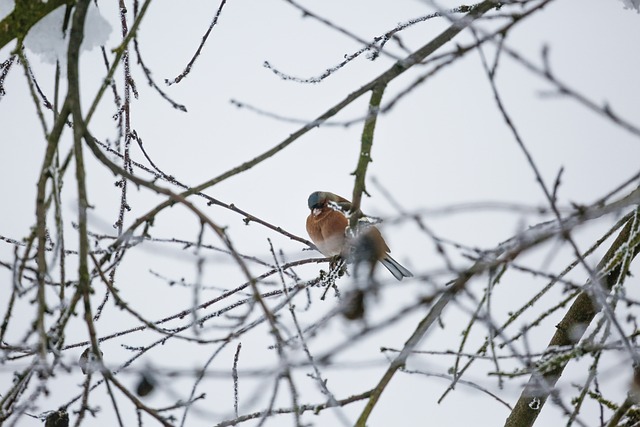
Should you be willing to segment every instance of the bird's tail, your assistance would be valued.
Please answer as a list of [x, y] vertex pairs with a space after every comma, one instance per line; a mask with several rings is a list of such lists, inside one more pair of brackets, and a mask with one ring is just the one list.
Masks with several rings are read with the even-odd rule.
[[413, 277], [413, 274], [389, 255], [386, 256], [386, 257], [380, 260], [380, 261], [392, 274], [396, 279], [400, 281], [405, 277]]

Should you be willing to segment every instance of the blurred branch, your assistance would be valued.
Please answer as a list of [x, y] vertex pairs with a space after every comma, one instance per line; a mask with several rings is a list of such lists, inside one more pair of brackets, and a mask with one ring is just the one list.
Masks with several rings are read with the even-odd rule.
[[[513, 238], [501, 245], [493, 255], [477, 262], [469, 268], [459, 273], [456, 279], [439, 298], [419, 324], [408, 340], [400, 353], [391, 363], [389, 367], [373, 391], [370, 399], [360, 416], [356, 425], [358, 427], [365, 427], [368, 418], [382, 393], [398, 369], [404, 366], [406, 360], [448, 304], [466, 285], [471, 278], [483, 272], [512, 261], [522, 253], [538, 245], [552, 236], [566, 233], [574, 227], [569, 225], [573, 223], [571, 217], [558, 222], [556, 232], [549, 233], [555, 226], [547, 228], [548, 224], [540, 230], [533, 228], [527, 231], [528, 236], [523, 235]], [[620, 255], [616, 251], [621, 247], [627, 247], [635, 248], [634, 257], [640, 247], [640, 233], [639, 226], [632, 219], [623, 230], [603, 261], [609, 262], [615, 257], [619, 259]], [[565, 340], [552, 344], [556, 346], [571, 344], [575, 341], [566, 341], [570, 334], [570, 329], [562, 329]], [[622, 200], [628, 201], [633, 200], [636, 204], [640, 195], [640, 187]], [[591, 304], [590, 296], [583, 296], [582, 300], [582, 305]], [[619, 271], [614, 268], [615, 272], [609, 272], [606, 277], [616, 277], [614, 273]], [[632, 223], [635, 224], [633, 234], [630, 238], [629, 234]], [[508, 427], [525, 426], [517, 422]], [[526, 389], [522, 396], [528, 396], [527, 391]], [[514, 412], [519, 409], [516, 405]], [[574, 326], [581, 322], [574, 322]], [[580, 221], [575, 225], [584, 223]]]
[[618, 407], [609, 421], [606, 425], [606, 427], [618, 427], [620, 424], [620, 422], [624, 416], [632, 407], [637, 406], [640, 401], [637, 390], [633, 390], [628, 392], [627, 396], [623, 404]]
[[402, 350], [391, 362], [387, 370], [372, 391], [369, 399], [365, 407], [356, 422], [355, 427], [366, 427], [368, 418], [378, 401], [381, 395], [397, 371], [404, 367], [407, 359], [431, 327], [441, 315], [444, 309], [459, 292], [464, 289], [469, 280], [476, 274], [483, 271], [487, 267], [486, 263], [479, 262], [466, 271], [460, 274], [457, 279], [438, 299], [428, 312], [426, 316], [420, 321], [413, 333], [406, 342]]
[[391, 40], [396, 40], [401, 48], [408, 53], [410, 51], [401, 43], [399, 38], [396, 34], [416, 24], [438, 17], [445, 17], [449, 18], [455, 14], [466, 13], [475, 9], [480, 3], [469, 6], [464, 5], [445, 11], [441, 11], [421, 16], [398, 24], [392, 29], [378, 36], [374, 37], [372, 41], [368, 41], [362, 38], [345, 28], [341, 27], [327, 19], [320, 16], [299, 4], [291, 0], [284, 0], [300, 11], [301, 11], [304, 17], [310, 17], [316, 20], [330, 28], [346, 36], [363, 45], [363, 47], [352, 53], [344, 56], [344, 59], [339, 63], [327, 69], [319, 75], [310, 77], [298, 77], [290, 75], [278, 70], [269, 62], [265, 61], [264, 66], [272, 71], [276, 75], [285, 80], [289, 80], [301, 83], [319, 83], [364, 53], [369, 52], [368, 59], [373, 60], [377, 59], [381, 54], [395, 60], [401, 60], [399, 56], [384, 49], [385, 45]]
[[[203, 190], [251, 168], [278, 153], [305, 134], [335, 115], [354, 101], [377, 86], [387, 84], [421, 61], [449, 41], [480, 16], [492, 9], [497, 7], [498, 3], [492, 0], [486, 0], [462, 18], [422, 47], [406, 57], [398, 61], [387, 70], [379, 76], [348, 95], [341, 101], [311, 122], [306, 124], [277, 145], [252, 159], [183, 193], [185, 197]], [[166, 207], [168, 205], [159, 205], [156, 210]]]
[[[611, 291], [614, 285], [624, 282], [627, 272], [628, 263], [640, 252], [640, 209], [636, 209], [635, 214], [627, 223], [600, 262], [596, 269], [599, 281], [604, 291]], [[532, 426], [546, 401], [563, 372], [569, 360], [558, 359], [546, 372], [535, 372], [529, 380], [513, 410], [505, 423], [505, 427], [521, 427]], [[575, 345], [580, 339], [595, 316], [602, 308], [595, 300], [590, 287], [599, 285], [589, 281], [585, 286], [556, 328], [556, 332], [547, 346], [548, 350], [557, 347]]]
[[544, 62], [544, 66], [538, 66], [526, 58], [520, 53], [513, 49], [505, 45], [502, 49], [504, 53], [510, 56], [519, 63], [526, 69], [544, 79], [556, 87], [558, 95], [566, 96], [573, 99], [588, 109], [607, 119], [636, 136], [640, 138], [640, 128], [631, 122], [621, 117], [614, 112], [610, 105], [606, 102], [601, 105], [586, 96], [558, 79], [549, 67], [547, 62], [548, 49], [543, 49], [542, 55]]
[[[243, 216], [243, 221], [247, 226], [253, 221], [287, 237], [292, 240], [296, 241], [315, 249], [315, 245], [308, 240], [293, 234], [280, 227], [255, 216], [231, 203], [226, 203], [203, 192], [198, 192], [194, 194], [205, 199], [208, 205], [219, 206], [237, 213]], [[136, 167], [143, 171], [153, 175], [155, 178], [159, 178], [180, 188], [187, 191], [191, 188], [184, 183], [176, 179], [175, 177], [164, 172], [158, 168], [147, 154], [140, 138], [136, 136], [136, 140], [143, 154], [151, 164], [154, 170], [132, 160], [131, 165]], [[94, 142], [107, 152], [123, 160], [125, 156], [107, 145], [95, 139], [94, 138]]]
[[[213, 427], [226, 427], [238, 425], [243, 422], [264, 417], [269, 415], [284, 414], [291, 413], [297, 410], [300, 414], [311, 411], [315, 414], [319, 413], [323, 410], [335, 407], [332, 401], [316, 404], [303, 404], [296, 408], [287, 408], [273, 409], [269, 411], [261, 411], [241, 416], [234, 419], [224, 421], [217, 424]], [[371, 395], [371, 391], [367, 391], [362, 393], [348, 397], [348, 398], [337, 400], [337, 405], [341, 407], [367, 398]]]
[[145, 0], [133, 24], [119, 46], [113, 49], [116, 55], [98, 91], [84, 119], [86, 124], [88, 125], [105, 91], [112, 83], [116, 69], [120, 66], [123, 56], [128, 53], [128, 45], [135, 36], [136, 36], [137, 30], [150, 4], [151, 0]]
[[[496, 7], [497, 3], [491, 0], [486, 0], [438, 36], [412, 54], [397, 62], [385, 72], [375, 79], [353, 92], [340, 102], [313, 121], [293, 133], [281, 143], [252, 159], [212, 179], [176, 195], [184, 200], [191, 195], [196, 194], [229, 178], [250, 169], [281, 151], [306, 133], [336, 114], [363, 94], [380, 85], [384, 86], [442, 46], [470, 24], [478, 17]], [[146, 214], [140, 217], [125, 231], [124, 235], [129, 235], [137, 228], [148, 221], [161, 211], [175, 203], [174, 198], [170, 198], [155, 207]], [[114, 65], [103, 85], [86, 118], [88, 123], [100, 96], [107, 85], [108, 81], [118, 62], [114, 62]], [[125, 39], [123, 46], [127, 44]]]
[[[53, 99], [39, 68], [31, 68], [25, 51], [15, 51], [0, 67], [0, 97], [9, 68], [18, 61], [25, 71], [24, 99], [31, 93], [45, 137], [35, 196], [35, 224], [21, 241], [9, 230], [0, 240], [14, 255], [0, 261], [0, 269], [11, 274], [5, 294], [5, 310], [0, 328], [0, 363], [7, 378], [13, 373], [0, 397], [0, 424], [19, 425], [26, 416], [46, 418], [26, 411], [43, 410], [61, 381], [74, 381], [77, 389], [63, 389], [61, 412], [68, 409], [78, 426], [90, 423], [88, 414], [116, 425], [137, 418], [138, 424], [194, 424], [196, 415], [209, 425], [268, 424], [289, 416], [292, 425], [303, 426], [318, 412], [342, 425], [353, 425], [352, 414], [360, 413], [356, 426], [374, 422], [373, 410], [397, 372], [440, 377], [452, 381], [446, 393], [459, 383], [475, 387], [509, 408], [493, 388], [467, 376], [466, 369], [476, 361], [493, 366], [483, 372], [490, 378], [513, 379], [511, 386], [522, 390], [521, 378], [532, 376], [511, 416], [522, 416], [508, 426], [532, 424], [548, 396], [559, 402], [563, 418], [580, 425], [594, 405], [600, 405], [600, 424], [605, 426], [605, 410], [611, 427], [635, 416], [637, 400], [616, 404], [599, 391], [599, 356], [634, 355], [639, 333], [635, 310], [640, 302], [622, 285], [640, 248], [639, 172], [622, 184], [612, 183], [595, 202], [560, 209], [556, 203], [561, 174], [548, 186], [515, 129], [511, 127], [547, 197], [547, 207], [494, 203], [453, 205], [427, 210], [407, 205], [393, 221], [415, 228], [414, 235], [435, 243], [436, 259], [415, 256], [427, 263], [414, 282], [401, 284], [407, 303], [387, 298], [374, 319], [342, 328], [336, 315], [343, 312], [334, 271], [307, 278], [313, 263], [328, 262], [327, 257], [290, 261], [268, 240], [272, 260], [263, 258], [256, 246], [244, 242], [255, 237], [256, 226], [242, 228], [243, 253], [237, 252], [226, 229], [213, 220], [224, 208], [246, 224], [260, 223], [268, 234], [278, 233], [305, 245], [312, 243], [233, 205], [202, 192], [269, 159], [315, 128], [341, 116], [360, 96], [371, 96], [366, 110], [342, 125], [363, 124], [354, 178], [352, 222], [357, 220], [370, 162], [377, 118], [441, 70], [478, 50], [504, 118], [511, 123], [494, 82], [498, 61], [508, 55], [521, 62], [505, 44], [512, 27], [553, 0], [490, 1], [411, 19], [366, 43], [347, 27], [341, 27], [289, 0], [285, 0], [324, 25], [362, 43], [339, 67], [363, 53], [376, 56], [410, 52], [395, 33], [435, 16], [444, 16], [452, 24], [437, 36], [346, 96], [311, 122], [305, 121], [283, 141], [238, 166], [226, 163], [227, 171], [193, 188], [161, 170], [147, 152], [129, 110], [141, 112], [149, 106], [129, 98], [130, 92], [137, 97], [130, 60], [131, 41], [149, 84], [176, 108], [183, 109], [157, 86], [138, 49], [137, 33], [151, 0], [114, 2], [122, 28], [120, 44], [109, 56], [103, 46], [105, 69], [98, 77], [100, 88], [94, 97], [83, 97], [87, 75], [80, 76], [79, 59], [82, 37], [90, 38], [90, 28], [82, 29], [90, 0], [56, 1], [23, 0], [9, 17], [28, 7], [74, 4], [66, 74], [56, 65]], [[488, 250], [431, 229], [428, 217], [466, 212], [475, 214], [493, 208], [518, 223], [512, 238]], [[154, 371], [166, 407], [150, 407], [123, 376], [142, 374], [145, 357], [164, 358], [177, 348], [182, 357], [168, 359], [175, 369]], [[470, 320], [457, 350], [418, 351], [427, 334], [438, 324], [450, 331], [444, 316], [450, 303]], [[89, 201], [103, 195], [89, 191], [109, 185], [109, 170], [115, 175], [120, 196], [120, 215], [112, 231], [104, 231], [100, 210], [92, 219]], [[559, 82], [549, 68], [544, 48], [542, 65], [529, 70], [545, 79], [559, 95], [571, 97], [638, 136], [638, 129]], [[525, 276], [542, 289], [527, 288], [526, 303], [503, 307], [490, 302], [499, 280], [506, 283], [512, 275]], [[594, 358], [586, 378], [574, 386], [579, 395], [568, 404], [568, 392], [554, 386], [568, 362], [584, 356]], [[528, 348], [528, 338], [573, 302], [547, 349]], [[371, 355], [365, 347], [401, 330], [404, 323], [415, 329], [397, 352]], [[408, 361], [436, 353], [451, 361], [451, 375], [404, 369]], [[78, 382], [75, 352], [87, 346], [99, 366], [101, 377], [90, 373]], [[228, 1], [216, 0], [217, 11], [197, 51], [178, 81], [188, 74]], [[375, 385], [349, 382], [356, 369], [383, 369]], [[92, 137], [108, 119], [112, 110], [118, 137], [103, 143]], [[587, 261], [600, 246], [620, 233], [594, 273]], [[559, 271], [551, 261], [571, 245], [574, 261]], [[462, 47], [451, 41], [469, 26], [479, 36]], [[570, 234], [588, 237], [590, 249], [579, 252]], [[128, 199], [144, 207], [150, 192], [154, 201], [144, 210], [129, 214]], [[323, 302], [322, 287], [333, 284], [337, 301]], [[482, 51], [489, 43], [496, 43], [495, 62], [490, 64]], [[176, 235], [193, 226], [200, 227], [197, 241]], [[554, 219], [525, 228], [532, 216], [552, 214]], [[186, 223], [166, 208], [178, 205], [188, 209]], [[599, 240], [591, 239], [592, 224], [610, 229]], [[233, 355], [229, 343], [241, 341], [246, 349], [240, 365], [238, 344]], [[607, 310], [581, 339], [574, 334], [585, 330], [601, 310]], [[109, 86], [115, 95], [111, 107], [101, 100]], [[542, 265], [531, 266], [530, 261], [549, 248]], [[138, 163], [131, 157], [136, 141], [144, 159]], [[208, 227], [223, 241], [209, 245]], [[196, 264], [195, 279], [180, 264]], [[480, 349], [475, 353], [466, 349], [480, 336]], [[77, 217], [68, 228], [62, 210]], [[118, 348], [103, 359], [99, 347]], [[399, 292], [385, 283], [380, 283], [382, 292]], [[342, 408], [364, 400], [353, 413]], [[71, 163], [75, 168], [75, 178], [64, 175]], [[581, 277], [575, 266], [583, 265], [589, 274]], [[182, 421], [171, 412], [184, 407]], [[351, 278], [344, 276], [339, 286], [349, 286]], [[474, 292], [489, 281], [479, 299]], [[389, 41], [398, 43], [398, 49], [386, 50]], [[205, 386], [216, 391], [205, 400]], [[192, 380], [191, 396], [182, 387]], [[344, 385], [361, 385], [345, 394]], [[115, 270], [124, 272], [116, 287]], [[76, 182], [63, 189], [64, 177]], [[5, 17], [0, 33], [10, 30]], [[106, 293], [101, 302], [94, 290]], [[10, 168], [10, 178], [22, 178]]]

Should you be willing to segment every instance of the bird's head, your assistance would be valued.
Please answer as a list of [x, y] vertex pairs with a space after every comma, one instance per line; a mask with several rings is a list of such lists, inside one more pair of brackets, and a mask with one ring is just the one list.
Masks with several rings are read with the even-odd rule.
[[327, 192], [320, 191], [316, 191], [311, 194], [308, 199], [308, 206], [311, 210], [323, 208], [329, 199], [331, 195], [335, 196], [334, 194]]
[[351, 203], [342, 197], [330, 192], [320, 191], [316, 191], [309, 196], [308, 201], [308, 207], [313, 212], [320, 212], [320, 210], [326, 207], [346, 213], [351, 209]]

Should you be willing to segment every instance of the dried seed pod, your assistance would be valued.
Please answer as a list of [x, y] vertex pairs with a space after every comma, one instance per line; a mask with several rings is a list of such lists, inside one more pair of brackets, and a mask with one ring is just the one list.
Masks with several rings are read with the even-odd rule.
[[148, 373], [143, 373], [140, 377], [138, 383], [136, 387], [136, 392], [139, 396], [143, 397], [151, 394], [154, 390], [156, 382], [152, 375]]
[[341, 305], [342, 305], [342, 315], [347, 319], [352, 321], [364, 318], [365, 310], [365, 292], [360, 289], [356, 289], [356, 290], [346, 293]]
[[69, 427], [69, 418], [68, 414], [66, 410], [61, 407], [58, 411], [54, 411], [49, 414], [46, 418], [45, 423], [45, 427]]

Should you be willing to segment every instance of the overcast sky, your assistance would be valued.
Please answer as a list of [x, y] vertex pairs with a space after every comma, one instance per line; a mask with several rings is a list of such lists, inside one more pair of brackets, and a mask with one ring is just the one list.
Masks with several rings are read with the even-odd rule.
[[[219, 5], [215, 1], [152, 2], [137, 35], [142, 58], [160, 87], [188, 112], [176, 110], [148, 86], [132, 52], [131, 63], [139, 98], [131, 102], [132, 125], [152, 160], [161, 170], [190, 186], [200, 184], [266, 151], [385, 70], [406, 53], [391, 41], [388, 53], [371, 62], [364, 54], [316, 85], [282, 79], [264, 65], [265, 61], [282, 73], [303, 78], [317, 77], [363, 46], [357, 41], [307, 16], [284, 1], [229, 0], [191, 72], [179, 83], [167, 87], [163, 80], [178, 77], [194, 54]], [[389, 220], [382, 230], [395, 258], [418, 275], [432, 274], [446, 268], [432, 241], [412, 221], [392, 222], [399, 212], [385, 196], [385, 188], [407, 212], [420, 212], [461, 203], [498, 202], [545, 206], [545, 195], [498, 110], [478, 53], [474, 51], [444, 69], [411, 92], [378, 119], [367, 183], [371, 197], [363, 199], [363, 211]], [[552, 186], [560, 168], [565, 168], [557, 197], [560, 205], [591, 204], [640, 170], [640, 138], [574, 101], [552, 92], [552, 86], [503, 54], [497, 70], [497, 84], [506, 107], [548, 186]], [[548, 61], [557, 78], [598, 105], [608, 104], [618, 116], [640, 127], [640, 49], [640, 15], [614, 0], [556, 0], [511, 30], [505, 44], [539, 66], [543, 47], [548, 46]], [[363, 124], [332, 126], [365, 116], [368, 94], [267, 161], [210, 189], [206, 193], [306, 239], [307, 195], [322, 189], [351, 198]], [[18, 240], [27, 237], [35, 221], [35, 190], [45, 142], [22, 68], [14, 64], [4, 83], [6, 95], [0, 99], [0, 201], [0, 236]], [[398, 374], [385, 391], [369, 422], [370, 427], [397, 425], [468, 425], [502, 425], [509, 411], [493, 398], [461, 385], [439, 405], [435, 402], [449, 384], [443, 379]], [[157, 276], [193, 282], [197, 274], [193, 253], [185, 254], [181, 246], [157, 243], [136, 248], [118, 272], [116, 284], [130, 303], [148, 319], [158, 319], [191, 307], [192, 291], [170, 287]], [[315, 13], [368, 42], [403, 22], [436, 10], [432, 2], [352, 0], [302, 3]], [[327, 370], [328, 385], [339, 399], [372, 388], [386, 368], [380, 346], [401, 348], [424, 312], [419, 312], [341, 355], [348, 368]], [[426, 215], [427, 224], [436, 235], [471, 247], [492, 248], [542, 217], [510, 211], [476, 209], [450, 216]], [[218, 225], [224, 226], [238, 251], [270, 262], [268, 239], [291, 260], [310, 257], [301, 244], [254, 223], [246, 227], [240, 215], [197, 201]], [[120, 197], [113, 175], [93, 161], [87, 150], [91, 231], [114, 235]], [[396, 284], [386, 275], [384, 291], [366, 321], [375, 323], [430, 292], [429, 284], [415, 280]], [[144, 356], [133, 370], [149, 365], [188, 369], [201, 366], [216, 347], [202, 348], [175, 342]], [[208, 397], [201, 409], [208, 415], [190, 414], [186, 425], [212, 425], [233, 415], [229, 377], [204, 383]], [[456, 349], [473, 304], [465, 298], [443, 315], [444, 329], [433, 330], [423, 342], [421, 349]], [[156, 218], [152, 236], [196, 241], [200, 223], [187, 210], [176, 206]], [[502, 320], [544, 284], [528, 278], [501, 283], [501, 293], [496, 294], [493, 315]], [[90, 43], [105, 37], [108, 52], [122, 39], [115, 2], [99, 2], [99, 13], [92, 14]], [[82, 107], [87, 110], [106, 72], [99, 48], [90, 49], [81, 56]], [[242, 275], [228, 258], [206, 253], [204, 285], [228, 289], [242, 283]], [[264, 366], [272, 340], [264, 328], [243, 340], [240, 370]], [[51, 381], [52, 394], [35, 413], [54, 408], [80, 393], [83, 377], [76, 370]], [[89, 126], [96, 139], [113, 143], [117, 137], [112, 94], [108, 90]], [[412, 52], [450, 25], [445, 17], [426, 21], [400, 33], [404, 45]], [[312, 343], [317, 355], [347, 339], [361, 327], [335, 318]], [[26, 53], [44, 93], [52, 97], [55, 71], [38, 40]], [[133, 336], [104, 342], [105, 359], [115, 367], [132, 355], [120, 345], [146, 345], [158, 337]], [[468, 378], [493, 390], [513, 405], [525, 379], [512, 380], [500, 391], [486, 365]], [[559, 272], [571, 259], [551, 244], [524, 259], [532, 265]], [[164, 199], [144, 189], [131, 188], [127, 225]], [[110, 304], [98, 325], [100, 337], [139, 323]], [[618, 218], [612, 216], [582, 229], [575, 238], [583, 251]], [[260, 380], [248, 379], [240, 394], [240, 414], [264, 408], [266, 398], [250, 401]], [[428, 357], [412, 359], [407, 368], [445, 374], [453, 359]], [[383, 106], [427, 70], [419, 67], [393, 82], [384, 96]], [[303, 316], [309, 324], [331, 310], [337, 300], [318, 301], [322, 291], [314, 289], [312, 309]], [[75, 248], [75, 190], [66, 191], [68, 249]], [[556, 317], [528, 337], [533, 351], [545, 349]], [[4, 268], [0, 273], [0, 314], [4, 315], [12, 274]], [[113, 412], [103, 390], [95, 398], [104, 411], [97, 416], [101, 425], [112, 425]], [[212, 369], [229, 372], [237, 344], [233, 342]], [[561, 414], [549, 403], [539, 418], [540, 425], [558, 425]], [[163, 386], [185, 399], [193, 382], [185, 378]], [[327, 410], [318, 417], [306, 416], [318, 426], [340, 425], [340, 418]], [[609, 388], [624, 396], [627, 376], [611, 371]], [[78, 321], [65, 339], [70, 343], [86, 340], [86, 329]], [[308, 378], [304, 403], [324, 401]], [[231, 99], [288, 119], [275, 119], [232, 104]], [[325, 264], [299, 268], [300, 277], [311, 280]], [[0, 259], [13, 261], [13, 245], [0, 240]], [[25, 300], [16, 314], [29, 323], [35, 310]], [[0, 366], [0, 384], [8, 384], [16, 365]], [[149, 404], [160, 406], [177, 398], [169, 393], [149, 398]], [[363, 406], [357, 403], [344, 409], [343, 416], [353, 422]], [[487, 333], [482, 330], [472, 337], [467, 351], [474, 351]], [[5, 341], [19, 340], [28, 327], [10, 329]], [[451, 247], [452, 260], [461, 268], [471, 263]], [[83, 348], [68, 350], [64, 360], [73, 365]], [[464, 46], [474, 39], [467, 30], [453, 41]], [[14, 42], [0, 50], [0, 62], [10, 57]], [[289, 425], [290, 416], [280, 416], [267, 425]], [[486, 280], [479, 279], [470, 292], [480, 296]], [[141, 151], [133, 146], [132, 158], [147, 165]], [[205, 233], [206, 243], [221, 246], [213, 233]], [[638, 297], [638, 279], [631, 279], [628, 288]], [[460, 5], [448, 0], [437, 3], [446, 10]], [[42, 425], [38, 420], [23, 419], [18, 426]], [[493, 45], [485, 45], [490, 62], [496, 54]], [[202, 300], [213, 298], [218, 292], [203, 290]], [[575, 382], [582, 383], [585, 369], [576, 370]], [[6, 13], [9, 1], [0, 0], [0, 13]], [[134, 385], [136, 377], [123, 375], [123, 382]], [[251, 264], [252, 274], [261, 274], [265, 269]], [[482, 28], [494, 28], [501, 21], [490, 21]], [[122, 92], [121, 67], [115, 78]], [[564, 397], [573, 392], [567, 380]], [[587, 425], [599, 425], [595, 418], [585, 420]], [[96, 305], [105, 292], [96, 290]], [[75, 185], [71, 173], [64, 185]], [[63, 152], [71, 146], [67, 133]], [[291, 404], [284, 396], [277, 406]], [[215, 336], [215, 324], [207, 331]]]

